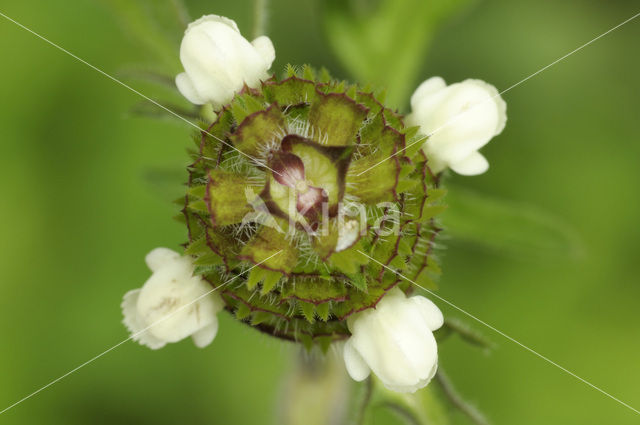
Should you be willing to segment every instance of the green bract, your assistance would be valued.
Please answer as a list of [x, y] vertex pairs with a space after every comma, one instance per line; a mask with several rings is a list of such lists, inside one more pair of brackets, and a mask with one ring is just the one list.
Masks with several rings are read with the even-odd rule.
[[274, 77], [257, 89], [246, 88], [218, 113], [217, 119], [195, 138], [197, 149], [193, 156], [183, 214], [190, 235], [185, 254], [196, 256], [196, 272], [216, 287], [237, 276], [219, 289], [228, 310], [245, 323], [277, 337], [326, 347], [329, 343], [350, 336], [345, 320], [349, 315], [372, 307], [395, 285], [408, 292], [408, 283], [375, 261], [383, 263], [424, 287], [433, 287], [432, 277], [440, 271], [431, 250], [439, 230], [433, 217], [444, 208], [439, 203], [444, 191], [438, 188], [438, 179], [430, 171], [415, 128], [404, 127], [402, 116], [383, 106], [379, 95], [365, 88], [332, 80], [326, 72], [317, 73], [308, 66], [299, 71], [288, 66], [286, 78], [279, 80]]

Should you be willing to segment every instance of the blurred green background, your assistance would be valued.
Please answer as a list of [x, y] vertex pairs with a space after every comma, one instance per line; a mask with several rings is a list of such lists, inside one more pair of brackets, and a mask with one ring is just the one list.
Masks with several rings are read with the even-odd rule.
[[[515, 212], [544, 211], [574, 241], [568, 250], [546, 239], [554, 236], [492, 217], [491, 207], [485, 214], [453, 209], [443, 217], [451, 236], [441, 240], [444, 273], [439, 294], [637, 408], [640, 404], [640, 321], [639, 311], [640, 177], [640, 19], [620, 29], [505, 94], [509, 118], [506, 130], [483, 151], [492, 164], [488, 174], [472, 178], [452, 177], [452, 199], [468, 190], [511, 203]], [[127, 337], [119, 307], [123, 292], [141, 285], [148, 275], [143, 256], [156, 245], [175, 248], [186, 238], [183, 227], [170, 219], [176, 210], [169, 202], [181, 189], [163, 183], [168, 171], [182, 179], [190, 130], [184, 123], [135, 117], [129, 111], [142, 99], [4, 19], [0, 19], [0, 303], [0, 410]], [[129, 342], [0, 416], [0, 424], [276, 424], [283, 378], [296, 350], [290, 345], [268, 338], [222, 314], [219, 337], [203, 351], [186, 341], [155, 352]], [[417, 58], [419, 73], [409, 87], [434, 74], [452, 83], [470, 77], [484, 79], [502, 90], [638, 12], [638, 1], [597, 1], [485, 0], [472, 2], [439, 27]], [[455, 337], [441, 345], [441, 364], [463, 395], [484, 412], [493, 424], [636, 424], [639, 416], [528, 352], [475, 323], [469, 323], [497, 345], [489, 355]], [[127, 1], [81, 0], [19, 2], [3, 0], [1, 11], [107, 72], [116, 74], [130, 65], [158, 60], [149, 44], [135, 43], [132, 32], [124, 32], [111, 4]], [[340, 77], [350, 77], [325, 34], [321, 0], [272, 0], [268, 31], [277, 49], [276, 71], [289, 62], [327, 67]], [[249, 34], [252, 20], [251, 1], [186, 1], [192, 17], [213, 12], [235, 18], [243, 32]], [[454, 222], [477, 219], [470, 233], [484, 233], [484, 242], [452, 227]], [[401, 423], [382, 410], [372, 423]], [[172, 67], [178, 54], [156, 50]], [[129, 79], [130, 84], [146, 93], [149, 84]], [[439, 303], [448, 317], [461, 314]], [[453, 424], [469, 423], [456, 412]], [[171, 30], [179, 41], [180, 27]], [[518, 231], [534, 233], [520, 238]]]

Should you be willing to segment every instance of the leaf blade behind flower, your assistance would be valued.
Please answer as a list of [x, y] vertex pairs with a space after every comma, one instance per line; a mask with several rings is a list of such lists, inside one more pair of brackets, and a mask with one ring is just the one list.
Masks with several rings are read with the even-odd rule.
[[583, 245], [580, 237], [570, 224], [554, 214], [534, 206], [491, 197], [466, 189], [450, 186], [446, 201], [449, 207], [442, 215], [447, 234], [456, 239], [475, 245], [487, 248], [504, 254], [522, 256], [529, 259], [538, 260], [565, 259], [578, 260], [583, 254]]

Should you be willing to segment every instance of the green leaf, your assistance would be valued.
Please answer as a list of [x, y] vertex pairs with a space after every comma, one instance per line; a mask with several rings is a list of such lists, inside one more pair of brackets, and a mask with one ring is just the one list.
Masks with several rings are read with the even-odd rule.
[[385, 121], [381, 113], [379, 114], [361, 130], [361, 142], [358, 148], [357, 159], [353, 160], [346, 176], [346, 189], [347, 193], [358, 197], [365, 204], [375, 204], [386, 201], [394, 201], [396, 197], [396, 188], [401, 171], [400, 156], [395, 154], [404, 146], [404, 135], [393, 128], [385, 125]]
[[502, 253], [538, 260], [563, 259], [579, 259], [583, 251], [582, 241], [570, 224], [553, 214], [533, 206], [490, 197], [463, 188], [450, 186], [446, 199], [449, 207], [442, 217], [442, 221], [446, 225], [448, 234], [462, 241], [489, 248]]
[[425, 204], [425, 205], [422, 211], [422, 216], [420, 217], [424, 220], [434, 217], [442, 213], [447, 210], [448, 206], [449, 205], [433, 205]]
[[247, 116], [241, 123], [236, 131], [231, 137], [235, 147], [247, 155], [255, 157], [260, 155], [261, 149], [266, 143], [270, 142], [286, 128], [283, 114], [277, 104], [273, 104], [268, 108]]
[[276, 285], [282, 276], [282, 273], [278, 272], [274, 272], [269, 270], [265, 270], [265, 275], [264, 280], [262, 286], [261, 294], [264, 295], [268, 293], [275, 288]]
[[330, 261], [333, 267], [337, 268], [341, 271], [348, 275], [355, 275], [360, 273], [360, 266], [365, 265], [369, 262], [369, 258], [361, 254], [359, 251], [363, 249], [360, 241], [351, 248], [343, 251], [333, 253], [330, 258]]
[[261, 101], [257, 99], [250, 94], [238, 94], [234, 99], [231, 105], [231, 111], [236, 122], [239, 124], [243, 121], [249, 116], [258, 112], [264, 110], [264, 106]]
[[294, 105], [312, 102], [316, 96], [315, 84], [313, 82], [304, 80], [294, 76], [279, 82], [269, 82], [264, 85], [263, 91], [267, 100], [271, 103], [277, 103], [280, 105]]
[[273, 228], [263, 226], [251, 240], [245, 244], [240, 253], [239, 258], [250, 261], [254, 264], [260, 264], [260, 267], [271, 270], [289, 274], [295, 266], [297, 261], [297, 251], [295, 247], [291, 245], [290, 241], [286, 239], [285, 234]]
[[245, 304], [241, 302], [240, 302], [237, 307], [236, 311], [235, 312], [236, 317], [240, 320], [242, 320], [248, 317], [251, 313], [251, 309]]
[[339, 232], [338, 228], [337, 219], [334, 219], [329, 222], [329, 226], [326, 232], [322, 232], [313, 238], [313, 249], [323, 260], [327, 258], [334, 252], [339, 236]]
[[315, 321], [315, 317], [314, 313], [315, 309], [315, 304], [300, 301], [299, 303], [301, 310], [302, 313], [309, 323], [314, 323]]
[[195, 260], [193, 264], [197, 266], [211, 267], [222, 263], [221, 257], [217, 254], [213, 252], [210, 252], [206, 254], [199, 257]]
[[316, 338], [316, 341], [319, 345], [323, 353], [326, 355], [330, 347], [332, 342], [333, 342], [331, 336], [321, 336]]
[[353, 286], [359, 290], [363, 292], [367, 290], [367, 280], [364, 274], [355, 274], [350, 281]]
[[283, 299], [295, 299], [319, 305], [329, 305], [328, 301], [344, 301], [347, 295], [347, 291], [342, 282], [338, 282], [333, 280], [327, 280], [320, 278], [311, 277], [309, 278], [299, 278], [294, 281], [290, 280], [285, 282], [281, 291]]
[[216, 226], [220, 226], [238, 223], [249, 213], [253, 210], [247, 201], [245, 190], [251, 188], [251, 183], [246, 177], [220, 169], [215, 169], [210, 171], [209, 176], [209, 181], [206, 188], [206, 192], [209, 196], [203, 201], [195, 201], [189, 204], [189, 208], [199, 211], [201, 210], [201, 203], [205, 204], [205, 210], [210, 213], [212, 223]]
[[326, 321], [328, 320], [330, 308], [330, 303], [328, 302], [326, 303], [320, 304], [316, 306], [316, 313], [321, 320]]
[[303, 345], [307, 351], [308, 352], [312, 351], [313, 345], [313, 340], [311, 336], [307, 334], [300, 334], [299, 336], [299, 340]]
[[413, 133], [420, 127], [410, 127], [409, 130], [405, 135], [407, 141], [404, 153], [408, 158], [414, 158], [419, 152], [426, 141], [427, 137], [421, 134], [413, 134], [413, 135], [407, 133]]
[[263, 269], [259, 267], [253, 267], [250, 271], [246, 284], [248, 289], [251, 290], [255, 288], [259, 282], [263, 280], [267, 271], [267, 270]]
[[194, 200], [189, 202], [187, 206], [191, 210], [198, 213], [205, 213], [205, 215], [208, 211], [208, 207], [206, 202], [202, 200]]
[[271, 314], [266, 312], [261, 311], [257, 311], [253, 313], [251, 320], [251, 325], [255, 326], [256, 325], [260, 324], [269, 320], [272, 316]]
[[321, 143], [327, 146], [346, 146], [355, 144], [356, 140], [356, 136], [368, 112], [366, 108], [358, 104], [352, 99], [342, 94], [331, 93], [333, 94], [319, 94], [315, 102], [313, 103], [309, 112], [309, 122], [317, 132], [318, 131], [321, 138]]
[[288, 63], [285, 67], [285, 74], [287, 78], [297, 76], [298, 72], [298, 71], [295, 65]]
[[314, 81], [315, 81], [316, 78], [315, 71], [309, 64], [305, 64], [304, 66], [303, 64], [302, 77], [307, 80]]
[[420, 70], [424, 65], [427, 48], [439, 27], [449, 18], [462, 9], [471, 0], [326, 0], [324, 4], [324, 25], [326, 34], [335, 53], [355, 79], [363, 83], [371, 83], [388, 87], [387, 104], [397, 107], [406, 103], [411, 92], [417, 85]]
[[189, 244], [185, 250], [184, 255], [193, 255], [198, 256], [208, 252], [209, 250], [206, 239], [205, 237], [202, 237]]

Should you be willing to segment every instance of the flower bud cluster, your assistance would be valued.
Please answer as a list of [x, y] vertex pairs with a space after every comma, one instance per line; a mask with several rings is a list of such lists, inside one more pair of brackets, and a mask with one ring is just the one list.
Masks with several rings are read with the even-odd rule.
[[442, 314], [432, 302], [421, 296], [411, 296], [412, 284], [430, 289], [440, 271], [434, 249], [440, 228], [436, 217], [443, 208], [442, 172], [448, 168], [460, 174], [480, 174], [489, 166], [478, 150], [505, 127], [506, 106], [493, 86], [473, 79], [448, 86], [438, 76], [422, 83], [411, 99], [412, 112], [406, 117], [384, 106], [384, 97], [379, 91], [333, 79], [327, 72], [289, 66], [281, 79], [268, 73], [276, 54], [268, 37], [247, 41], [232, 20], [210, 14], [192, 23], [185, 34], [179, 54], [185, 70], [175, 78], [179, 91], [194, 104], [211, 104], [217, 117], [195, 135], [187, 189], [179, 218], [189, 230], [184, 256], [159, 247], [146, 257], [152, 275], [142, 288], [127, 293], [122, 304], [126, 325], [136, 340], [154, 349], [190, 336], [198, 347], [209, 344], [217, 332], [217, 313], [224, 308], [250, 327], [274, 336], [327, 350], [332, 343], [342, 343], [348, 373], [358, 381], [373, 373], [391, 390], [411, 393], [427, 384], [437, 370], [437, 347], [433, 333], [443, 324]]

